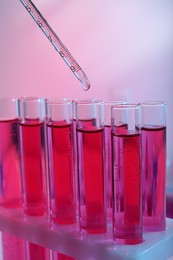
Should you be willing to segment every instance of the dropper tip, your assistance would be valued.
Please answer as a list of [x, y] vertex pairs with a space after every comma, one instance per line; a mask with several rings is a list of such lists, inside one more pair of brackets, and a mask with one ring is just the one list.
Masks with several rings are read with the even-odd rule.
[[82, 89], [86, 91], [88, 91], [89, 90], [91, 85], [89, 80], [88, 79], [86, 75], [82, 69], [81, 69], [77, 72], [75, 72], [75, 74], [78, 79], [82, 84]]
[[84, 91], [88, 91], [89, 90], [91, 85], [89, 85], [91, 84], [87, 82], [87, 85], [86, 82], [82, 82], [82, 88]]

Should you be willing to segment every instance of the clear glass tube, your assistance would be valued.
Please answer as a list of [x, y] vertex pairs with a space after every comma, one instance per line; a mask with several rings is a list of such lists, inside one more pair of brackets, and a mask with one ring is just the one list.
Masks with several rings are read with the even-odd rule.
[[142, 138], [142, 167], [143, 189], [143, 226], [144, 230], [149, 231], [160, 231], [165, 230], [166, 226], [166, 174], [166, 103], [164, 102], [151, 101], [141, 103], [142, 115], [142, 126], [141, 130]]
[[[79, 102], [89, 102], [95, 99], [83, 99], [79, 98], [74, 100], [73, 101], [73, 139], [74, 143], [73, 141], [74, 151], [74, 165], [75, 177], [76, 197], [76, 201], [77, 205], [79, 204], [79, 200], [78, 185], [78, 164], [77, 147], [77, 139], [76, 122], [76, 103]], [[79, 214], [78, 215], [79, 211], [78, 213], [78, 207], [76, 208], [77, 212], [77, 217]]]
[[71, 70], [77, 78], [82, 84], [82, 88], [87, 91], [90, 87], [90, 83], [85, 73], [81, 68], [79, 65], [65, 46], [60, 39], [52, 29], [48, 23], [33, 3], [29, 0], [20, 0], [20, 1], [34, 20], [39, 27], [48, 39], [55, 49], [60, 55]]
[[143, 241], [142, 236], [142, 198], [141, 193], [142, 189], [141, 176], [141, 144], [140, 131], [139, 116], [140, 106], [137, 104], [125, 104], [123, 105], [117, 105], [112, 107], [112, 138], [113, 160], [113, 232], [113, 237], [116, 242], [122, 244], [138, 244]]
[[21, 161], [22, 179], [23, 201], [23, 207], [25, 215], [36, 216], [47, 216], [47, 183], [46, 170], [45, 137], [44, 121], [45, 119], [45, 102], [44, 98], [30, 97], [26, 98], [20, 98], [20, 121], [19, 125], [20, 133], [20, 139]]
[[26, 258], [25, 245], [25, 241], [22, 239], [18, 237], [16, 237], [8, 233], [2, 233], [2, 256], [4, 260], [18, 260], [20, 259], [25, 260]]
[[18, 107], [18, 98], [2, 98], [0, 101], [0, 177], [0, 206], [12, 208], [17, 208], [22, 207], [22, 202], [21, 181], [20, 163], [19, 140], [19, 125], [18, 118], [19, 114]]
[[50, 197], [50, 209], [51, 219], [52, 223], [57, 224], [71, 224], [76, 222], [76, 203], [75, 192], [74, 169], [74, 158], [73, 135], [73, 124], [72, 101], [67, 100], [49, 99], [46, 102], [47, 120], [46, 124], [47, 140], [48, 153], [49, 171]]
[[25, 248], [26, 254], [26, 258], [22, 258], [28, 260], [49, 260], [51, 259], [50, 254], [50, 249], [44, 247], [39, 245], [37, 245], [28, 241], [25, 241]]
[[76, 259], [70, 256], [62, 254], [62, 253], [57, 252], [53, 251], [52, 256], [52, 260], [76, 260]]
[[112, 151], [111, 132], [111, 109], [113, 105], [121, 104], [125, 104], [128, 102], [124, 101], [106, 100], [104, 102], [104, 114], [105, 112], [104, 121], [104, 130], [105, 150], [105, 166], [106, 186], [106, 197], [107, 209], [107, 213], [108, 221], [112, 222], [112, 207], [113, 203], [112, 192]]
[[105, 233], [107, 229], [106, 224], [106, 214], [105, 191], [104, 168], [104, 102], [92, 100], [87, 102], [83, 101], [76, 102], [77, 143], [78, 163], [79, 193], [79, 218], [80, 228], [81, 232], [91, 234], [98, 234]]

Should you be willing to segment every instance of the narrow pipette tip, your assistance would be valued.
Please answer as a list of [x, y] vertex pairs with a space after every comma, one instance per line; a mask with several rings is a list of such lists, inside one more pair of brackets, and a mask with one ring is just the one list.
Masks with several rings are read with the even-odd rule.
[[89, 90], [89, 89], [91, 85], [89, 80], [86, 75], [82, 69], [81, 68], [78, 72], [74, 72], [74, 73], [78, 79], [82, 84], [82, 89], [86, 91]]

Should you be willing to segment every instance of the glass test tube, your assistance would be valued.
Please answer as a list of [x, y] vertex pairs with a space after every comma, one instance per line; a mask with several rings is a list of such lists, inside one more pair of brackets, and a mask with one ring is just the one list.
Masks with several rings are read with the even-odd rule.
[[[78, 185], [78, 165], [77, 161], [78, 163], [77, 152], [77, 139], [76, 122], [76, 103], [79, 102], [84, 101], [82, 102], [86, 101], [84, 102], [89, 102], [95, 99], [77, 99], [73, 100], [73, 138], [74, 154], [74, 164], [75, 180], [75, 185], [76, 199], [76, 203], [78, 206], [79, 202]], [[77, 216], [79, 215], [78, 208], [77, 206], [76, 211]]]
[[62, 254], [62, 253], [57, 252], [53, 251], [52, 256], [52, 260], [76, 260], [76, 259], [70, 256]]
[[[50, 249], [35, 244], [27, 241], [25, 241], [25, 248], [26, 254], [26, 258], [23, 259], [30, 260], [50, 260], [51, 258], [50, 253]], [[20, 259], [19, 257], [18, 259]]]
[[[76, 204], [77, 206], [79, 202], [78, 193], [78, 181], [77, 160], [77, 148], [76, 131], [76, 114], [75, 107], [76, 103], [75, 100], [72, 101], [73, 105], [73, 139], [74, 155], [74, 172], [75, 188], [75, 194], [76, 200]], [[76, 207], [76, 212], [77, 216], [79, 215], [78, 212], [78, 207]]]
[[75, 196], [74, 173], [74, 158], [73, 135], [73, 126], [72, 101], [51, 99], [46, 101], [47, 121], [46, 125], [47, 133], [47, 139], [49, 170], [50, 196], [50, 211], [52, 223], [57, 224], [71, 224], [76, 222], [76, 200]]
[[0, 258], [0, 259], [7, 260], [17, 260], [21, 259], [24, 260], [26, 259], [25, 244], [25, 240], [22, 239], [14, 236], [8, 233], [2, 233], [2, 258]]
[[142, 113], [142, 126], [141, 130], [142, 136], [142, 163], [143, 197], [143, 229], [147, 231], [160, 231], [166, 229], [166, 190], [165, 192], [166, 178], [166, 102], [158, 102], [152, 101], [150, 102], [145, 102], [141, 103]]
[[18, 130], [19, 132], [18, 125], [18, 98], [2, 98], [0, 101], [0, 206], [11, 208], [16, 208], [22, 207], [21, 179], [20, 166], [19, 140]]
[[137, 244], [142, 242], [142, 213], [141, 180], [141, 147], [139, 123], [139, 114], [140, 106], [137, 104], [126, 104], [122, 105], [117, 105], [112, 107], [112, 138], [113, 160], [113, 201], [114, 199], [113, 208], [113, 237], [116, 242], [122, 244]]
[[111, 109], [113, 105], [120, 104], [124, 104], [127, 102], [125, 101], [121, 101], [108, 100], [104, 101], [104, 114], [105, 112], [104, 121], [104, 129], [105, 149], [105, 166], [106, 186], [106, 196], [107, 210], [107, 214], [108, 220], [112, 221], [112, 207], [113, 203], [112, 192], [112, 151], [111, 132]]
[[47, 182], [46, 171], [45, 148], [45, 133], [44, 129], [45, 111], [45, 102], [44, 98], [27, 97], [20, 99], [20, 123], [19, 127], [20, 131], [20, 139], [21, 161], [22, 180], [23, 200], [23, 207], [25, 215], [38, 216], [47, 216]]
[[105, 233], [107, 228], [106, 225], [106, 216], [105, 193], [104, 166], [104, 122], [104, 103], [100, 101], [92, 100], [87, 102], [83, 101], [76, 102], [77, 137], [78, 168], [79, 188], [79, 218], [80, 228], [81, 232], [93, 234]]

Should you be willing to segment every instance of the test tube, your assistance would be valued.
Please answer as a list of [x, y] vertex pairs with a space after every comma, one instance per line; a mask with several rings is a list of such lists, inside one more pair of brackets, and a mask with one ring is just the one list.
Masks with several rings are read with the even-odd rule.
[[27, 97], [20, 99], [20, 122], [19, 126], [20, 134], [20, 141], [21, 163], [22, 184], [23, 200], [23, 206], [24, 212], [26, 216], [47, 216], [47, 182], [46, 171], [45, 148], [45, 131], [44, 127], [45, 113], [45, 102], [44, 98], [38, 97]]
[[146, 231], [160, 231], [165, 230], [166, 226], [166, 195], [165, 190], [166, 180], [166, 103], [161, 101], [151, 101], [147, 102], [141, 102], [142, 114], [142, 126], [141, 130], [142, 136], [142, 167], [143, 189], [143, 229]]
[[11, 208], [18, 208], [22, 207], [21, 179], [20, 166], [19, 140], [18, 127], [18, 98], [2, 98], [0, 101], [0, 177], [0, 206]]
[[52, 254], [52, 260], [78, 260], [70, 256], [57, 252], [54, 251]]
[[76, 222], [76, 200], [75, 196], [74, 173], [74, 158], [73, 135], [73, 126], [72, 101], [66, 100], [50, 99], [46, 101], [47, 120], [46, 121], [47, 139], [49, 170], [50, 197], [50, 210], [51, 220], [53, 224], [72, 224]]
[[77, 136], [78, 169], [79, 189], [79, 217], [80, 229], [82, 233], [93, 234], [98, 234], [105, 233], [107, 228], [106, 225], [106, 215], [105, 192], [104, 167], [104, 104], [102, 101], [92, 100], [90, 101], [80, 101], [76, 103]]
[[113, 105], [122, 104], [126, 104], [126, 101], [119, 101], [111, 100], [108, 100], [104, 101], [104, 110], [105, 114], [104, 119], [104, 129], [105, 149], [105, 166], [106, 186], [106, 197], [107, 209], [107, 213], [108, 221], [112, 221], [112, 207], [113, 203], [112, 192], [112, 151], [111, 132], [111, 109]]
[[113, 160], [113, 232], [113, 237], [117, 244], [138, 244], [142, 242], [142, 217], [141, 174], [141, 151], [140, 126], [140, 122], [139, 118], [140, 112], [140, 105], [136, 104], [125, 104], [123, 105], [117, 105], [112, 107], [112, 138]]
[[[25, 241], [25, 248], [26, 254], [26, 258], [23, 259], [30, 260], [49, 260], [51, 259], [50, 250], [50, 249], [35, 244], [27, 241]], [[19, 257], [18, 259], [20, 259]]]
[[[79, 203], [79, 199], [78, 196], [79, 198], [78, 189], [78, 172], [77, 167], [78, 169], [78, 165], [77, 160], [78, 162], [77, 153], [77, 138], [76, 134], [77, 136], [76, 127], [76, 103], [79, 102], [84, 101], [82, 102], [86, 101], [84, 102], [89, 102], [95, 99], [83, 99], [79, 98], [81, 99], [74, 99], [73, 102], [73, 138], [74, 154], [74, 164], [75, 180], [75, 184], [76, 198], [76, 202], [77, 206]], [[77, 208], [76, 206], [76, 213], [78, 217], [79, 215], [78, 206]]]
[[2, 258], [0, 258], [2, 260], [17, 260], [21, 259], [24, 260], [26, 259], [25, 244], [25, 240], [24, 240], [20, 238], [10, 234], [11, 233], [4, 233], [3, 231], [2, 236]]

